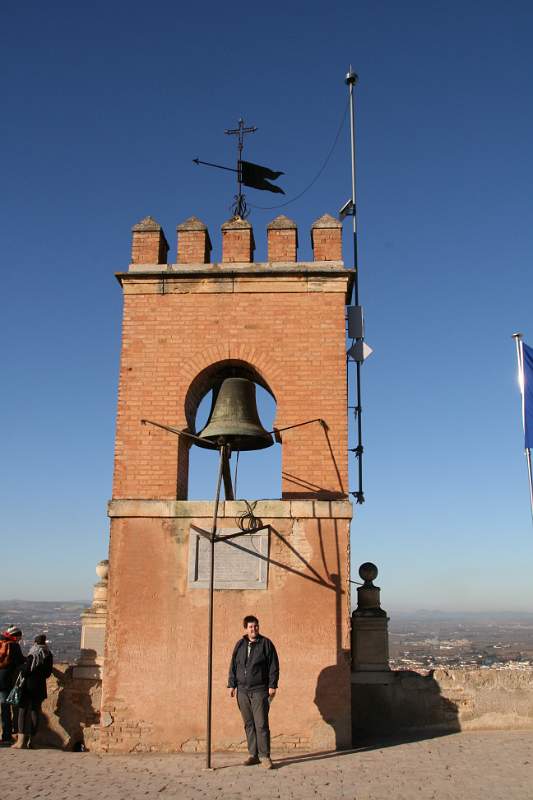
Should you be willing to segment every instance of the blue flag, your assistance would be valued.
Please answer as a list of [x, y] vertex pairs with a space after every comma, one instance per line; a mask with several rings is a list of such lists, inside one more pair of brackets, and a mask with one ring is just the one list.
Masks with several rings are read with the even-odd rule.
[[524, 406], [524, 420], [525, 442], [525, 448], [533, 448], [533, 348], [528, 346], [523, 343], [523, 361], [524, 383], [524, 396], [523, 400]]

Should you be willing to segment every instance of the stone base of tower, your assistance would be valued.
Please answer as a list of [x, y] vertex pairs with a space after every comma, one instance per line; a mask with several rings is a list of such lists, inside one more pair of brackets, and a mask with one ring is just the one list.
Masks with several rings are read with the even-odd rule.
[[[258, 549], [257, 587], [252, 589], [254, 574], [235, 575], [235, 560], [226, 559], [227, 573], [220, 578], [224, 586], [236, 585], [240, 588], [219, 588], [214, 595], [213, 747], [217, 750], [245, 749], [245, 738], [237, 703], [227, 695], [227, 674], [232, 648], [243, 632], [242, 618], [251, 613], [260, 619], [261, 633], [274, 641], [280, 658], [280, 687], [271, 707], [272, 750], [327, 750], [351, 746], [349, 531], [352, 508], [348, 501], [258, 501], [253, 514], [268, 526]], [[197, 530], [210, 530], [213, 502], [157, 500], [115, 500], [110, 503], [111, 529], [109, 597], [100, 748], [107, 751], [200, 751], [205, 749], [207, 672], [208, 594], [190, 548], [199, 548]], [[236, 530], [236, 518], [247, 510], [244, 503], [227, 501], [220, 506], [219, 531]], [[218, 549], [230, 546], [219, 542], [216, 558], [224, 560]]]

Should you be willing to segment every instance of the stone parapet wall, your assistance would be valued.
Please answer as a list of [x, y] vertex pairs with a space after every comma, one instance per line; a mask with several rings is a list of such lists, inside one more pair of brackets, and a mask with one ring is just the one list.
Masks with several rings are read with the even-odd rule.
[[[462, 730], [533, 730], [533, 670], [493, 669], [442, 669], [426, 675], [412, 671], [392, 671], [390, 685], [354, 685], [352, 697], [354, 744], [363, 738], [374, 735], [392, 735], [411, 732], [450, 732]], [[73, 750], [82, 742], [88, 750], [103, 749], [114, 750], [119, 739], [131, 741], [131, 750], [150, 750], [151, 725], [140, 720], [130, 730], [127, 723], [119, 729], [114, 729], [112, 715], [104, 711], [100, 720], [101, 681], [73, 678], [73, 665], [55, 664], [53, 676], [48, 680], [48, 698], [43, 705], [43, 720], [35, 742], [36, 746]], [[283, 733], [274, 724], [272, 732], [272, 749], [277, 752], [294, 750], [311, 751], [314, 744], [309, 738]], [[184, 753], [205, 750], [205, 740], [192, 738], [183, 742], [181, 748]], [[232, 740], [224, 749], [246, 751], [245, 741]]]
[[426, 675], [412, 671], [392, 671], [389, 684], [373, 685], [357, 683], [352, 685], [352, 718], [354, 742], [368, 736], [416, 731], [432, 731], [533, 729], [533, 670], [493, 669], [438, 669]]

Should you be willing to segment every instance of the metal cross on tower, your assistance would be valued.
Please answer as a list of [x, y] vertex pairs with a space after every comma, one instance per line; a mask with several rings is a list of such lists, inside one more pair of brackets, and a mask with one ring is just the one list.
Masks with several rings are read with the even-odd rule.
[[232, 207], [233, 215], [245, 219], [247, 212], [247, 207], [245, 197], [242, 192], [242, 154], [244, 143], [244, 136], [248, 133], [252, 133], [257, 131], [257, 127], [253, 126], [249, 127], [245, 127], [244, 121], [241, 117], [238, 121], [238, 128], [225, 130], [225, 134], [237, 136], [238, 149], [237, 172], [238, 192], [234, 199], [234, 203]]

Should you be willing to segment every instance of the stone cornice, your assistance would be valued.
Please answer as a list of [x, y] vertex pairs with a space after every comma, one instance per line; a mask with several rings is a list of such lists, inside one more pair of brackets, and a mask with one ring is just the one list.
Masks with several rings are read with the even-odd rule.
[[[134, 517], [147, 518], [212, 518], [214, 507], [214, 501], [153, 500], [139, 499], [111, 499], [108, 504], [108, 516], [112, 518], [130, 518]], [[348, 500], [259, 500], [254, 507], [254, 515], [265, 521], [270, 519], [293, 518], [351, 519], [353, 515], [352, 503]], [[219, 505], [219, 519], [234, 518], [248, 510], [246, 504], [241, 501], [222, 501]]]
[[129, 272], [116, 273], [116, 277], [126, 294], [206, 293], [271, 292], [344, 292], [349, 303], [355, 270], [346, 269], [342, 262], [323, 261], [319, 262], [278, 263], [228, 263], [185, 265], [178, 264], [162, 265], [131, 264]]

